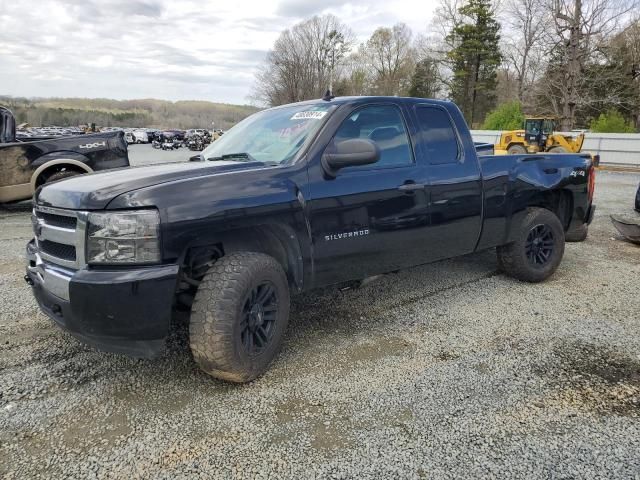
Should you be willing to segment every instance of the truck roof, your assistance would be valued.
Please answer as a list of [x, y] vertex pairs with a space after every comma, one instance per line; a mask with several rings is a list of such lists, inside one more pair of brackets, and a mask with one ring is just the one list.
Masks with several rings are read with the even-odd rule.
[[433, 104], [439, 104], [443, 106], [449, 106], [453, 104], [447, 100], [425, 99], [426, 98], [409, 97], [385, 96], [344, 96], [342, 97], [335, 97], [329, 100], [321, 98], [291, 103], [272, 108], [281, 108], [296, 105], [311, 105], [320, 103], [341, 104], [349, 103], [354, 104], [365, 104], [374, 101], [387, 101], [393, 103], [419, 103], [427, 101]]

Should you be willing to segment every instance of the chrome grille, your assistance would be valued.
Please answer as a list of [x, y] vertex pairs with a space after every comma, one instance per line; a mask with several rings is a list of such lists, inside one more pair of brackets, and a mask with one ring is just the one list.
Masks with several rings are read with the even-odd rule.
[[38, 242], [42, 253], [68, 261], [76, 261], [76, 251], [75, 246], [59, 243], [47, 240], [43, 240]]
[[39, 254], [43, 261], [66, 268], [77, 269], [81, 268], [85, 264], [84, 251], [87, 212], [83, 212], [46, 207], [36, 206], [33, 211], [32, 219], [37, 249]]
[[77, 223], [77, 219], [74, 215], [74, 217], [59, 215], [48, 213], [36, 210], [35, 214], [37, 218], [42, 219], [45, 223], [53, 226], [75, 230]]

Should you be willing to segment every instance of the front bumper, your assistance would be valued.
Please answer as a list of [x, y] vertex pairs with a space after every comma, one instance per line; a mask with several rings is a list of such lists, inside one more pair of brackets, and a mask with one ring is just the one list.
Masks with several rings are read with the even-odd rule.
[[41, 309], [56, 323], [80, 340], [102, 350], [147, 358], [156, 356], [164, 350], [165, 340], [169, 332], [173, 299], [178, 271], [178, 265], [146, 267], [134, 267], [126, 269], [96, 270], [83, 269], [75, 271], [53, 266], [41, 260], [32, 241], [27, 246], [28, 264], [25, 279], [32, 287], [34, 295]]

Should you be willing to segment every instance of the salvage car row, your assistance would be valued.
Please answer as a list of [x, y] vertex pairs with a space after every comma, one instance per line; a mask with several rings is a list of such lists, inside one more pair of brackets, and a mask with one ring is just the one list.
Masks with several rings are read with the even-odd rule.
[[0, 203], [28, 200], [41, 185], [76, 175], [109, 169], [129, 166], [127, 146], [133, 143], [151, 143], [156, 148], [166, 150], [187, 147], [191, 150], [200, 151], [221, 135], [222, 131], [215, 131], [212, 135], [206, 129], [176, 130], [165, 130], [145, 129], [127, 130], [114, 127], [107, 127], [96, 133], [79, 127], [67, 128], [52, 127], [30, 128], [20, 130], [16, 128], [16, 120], [10, 109], [0, 106]]

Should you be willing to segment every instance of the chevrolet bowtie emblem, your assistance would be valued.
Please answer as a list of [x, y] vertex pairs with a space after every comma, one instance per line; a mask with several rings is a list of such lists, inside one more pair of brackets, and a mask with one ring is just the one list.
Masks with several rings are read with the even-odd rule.
[[40, 238], [42, 232], [43, 224], [40, 220], [37, 220], [34, 226], [36, 238]]

